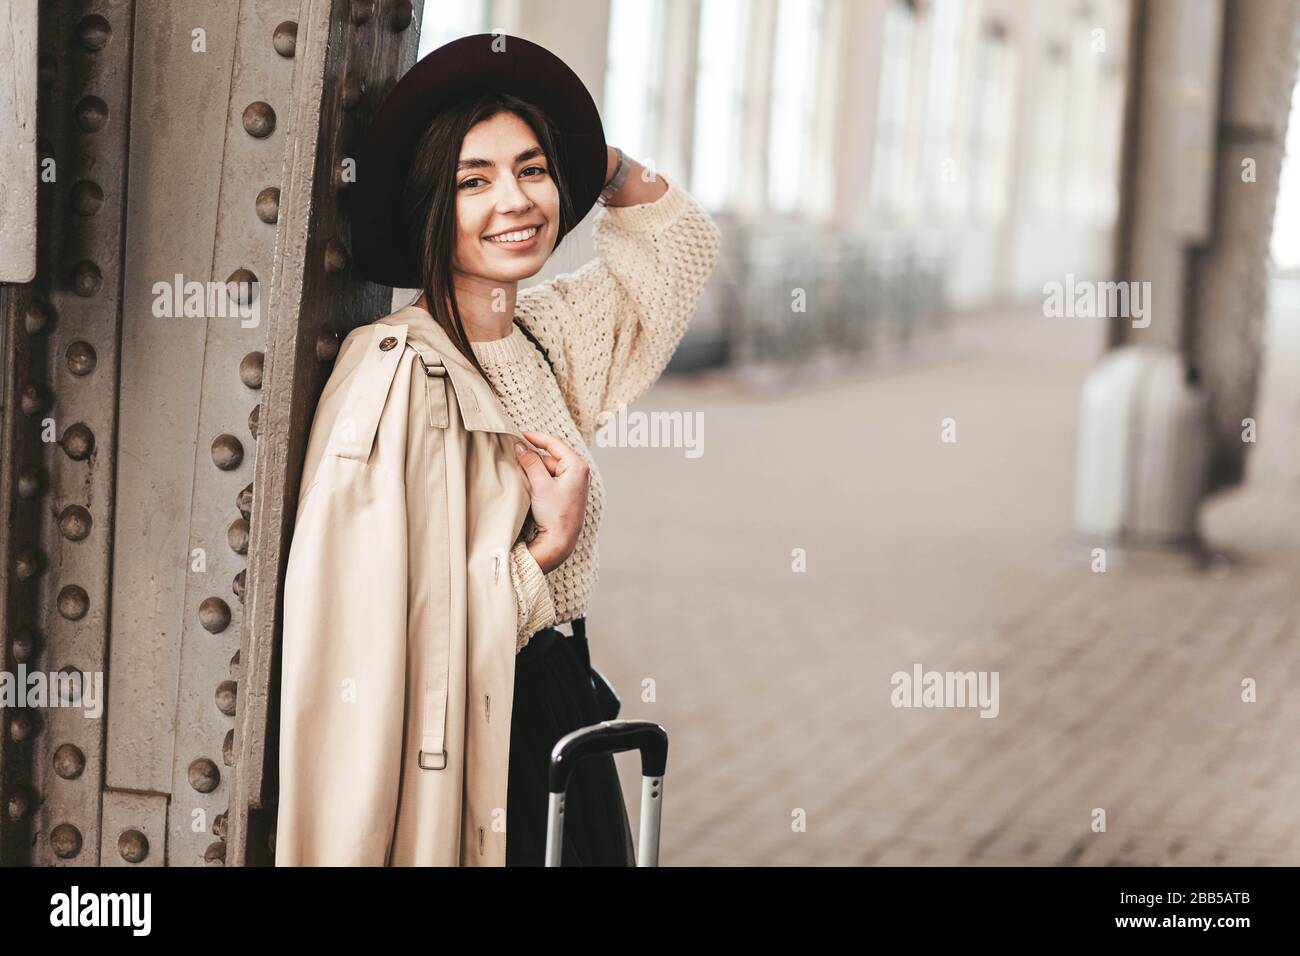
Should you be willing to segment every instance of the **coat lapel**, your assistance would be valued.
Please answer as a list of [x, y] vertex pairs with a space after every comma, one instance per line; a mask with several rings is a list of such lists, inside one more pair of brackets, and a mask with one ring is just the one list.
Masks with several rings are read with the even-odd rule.
[[454, 344], [446, 332], [431, 314], [417, 306], [411, 305], [380, 319], [375, 323], [407, 328], [406, 341], [418, 352], [430, 374], [440, 374], [435, 370], [441, 365], [451, 379], [466, 430], [506, 433], [524, 441], [523, 435], [510, 418], [490, 385]]

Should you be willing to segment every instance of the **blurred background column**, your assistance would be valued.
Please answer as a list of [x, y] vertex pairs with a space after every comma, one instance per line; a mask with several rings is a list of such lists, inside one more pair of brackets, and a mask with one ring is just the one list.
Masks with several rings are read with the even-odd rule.
[[1128, 285], [1127, 309], [1111, 314], [1110, 351], [1085, 384], [1080, 432], [1076, 518], [1082, 531], [1141, 544], [1188, 544], [1196, 541], [1199, 504], [1206, 494], [1241, 480], [1250, 418], [1256, 394], [1266, 304], [1268, 248], [1291, 91], [1294, 84], [1300, 5], [1284, 0], [1224, 3], [1220, 0], [1135, 1], [1132, 6], [1132, 44], [1115, 277]]
[[1227, 8], [1222, 87], [1217, 132], [1213, 232], [1206, 244], [1190, 251], [1191, 301], [1186, 315], [1188, 352], [1211, 398], [1212, 434], [1207, 493], [1238, 483], [1243, 479], [1248, 443], [1242, 440], [1243, 420], [1255, 414], [1267, 307], [1269, 248], [1300, 44], [1300, 4], [1292, 0], [1234, 1]]

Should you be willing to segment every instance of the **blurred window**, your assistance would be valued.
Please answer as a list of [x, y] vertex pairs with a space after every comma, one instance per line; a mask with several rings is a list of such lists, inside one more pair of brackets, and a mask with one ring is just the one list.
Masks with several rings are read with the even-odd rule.
[[453, 3], [433, 1], [425, 4], [420, 27], [420, 38], [417, 57], [422, 58], [429, 52], [459, 37], [491, 31], [488, 25], [490, 10], [489, 0], [457, 0]]
[[1093, 50], [1091, 35], [1085, 24], [1081, 24], [1069, 51], [1069, 67], [1070, 87], [1068, 108], [1061, 107], [1074, 120], [1070, 125], [1070, 143], [1068, 148], [1064, 200], [1069, 218], [1075, 222], [1091, 224], [1099, 218], [1106, 170], [1100, 150], [1102, 143], [1102, 130], [1110, 117], [1099, 113], [1102, 58], [1107, 54]]
[[630, 156], [647, 163], [653, 163], [662, 101], [663, 26], [664, 22], [663, 0], [611, 0], [607, 45], [607, 61], [602, 116], [607, 142], [620, 147]]
[[1035, 118], [1031, 155], [1031, 197], [1034, 209], [1040, 218], [1056, 218], [1063, 212], [1068, 139], [1066, 122], [1069, 115], [1069, 68], [1065, 47], [1057, 41], [1050, 41], [1042, 52], [1039, 75], [1035, 85]]
[[1101, 178], [1095, 211], [1095, 224], [1104, 229], [1114, 225], [1118, 215], [1122, 133], [1124, 114], [1125, 73], [1123, 59], [1105, 63], [1100, 81], [1098, 114], [1099, 120], [1099, 141], [1096, 156]]
[[1293, 92], [1290, 115], [1285, 144], [1285, 154], [1282, 166], [1271, 247], [1272, 258], [1278, 267], [1285, 270], [1300, 270], [1300, 82]]
[[719, 209], [729, 206], [735, 197], [744, 111], [744, 75], [751, 4], [748, 0], [701, 0], [693, 143], [692, 193], [706, 208]]
[[960, 210], [960, 198], [955, 154], [954, 127], [959, 59], [959, 43], [962, 18], [962, 0], [937, 0], [932, 8], [927, 97], [921, 167], [927, 206], [931, 211], [952, 214]]
[[910, 182], [907, 167], [907, 139], [913, 38], [915, 15], [911, 4], [905, 0], [887, 0], [882, 31], [880, 84], [878, 98], [871, 189], [872, 206], [901, 216], [906, 208], [905, 196]]
[[815, 114], [818, 68], [825, 0], [778, 0], [768, 138], [768, 203], [774, 209], [787, 212], [799, 208], [808, 195], [806, 185]]
[[1004, 26], [990, 21], [981, 31], [977, 45], [974, 79], [973, 111], [968, 148], [972, 207], [977, 220], [987, 223], [1001, 222], [1007, 211], [1015, 89], [1013, 64]]

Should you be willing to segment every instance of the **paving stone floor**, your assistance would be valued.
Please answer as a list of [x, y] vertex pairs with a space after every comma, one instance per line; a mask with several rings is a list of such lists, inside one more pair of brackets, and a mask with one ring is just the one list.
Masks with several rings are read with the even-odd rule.
[[[730, 377], [663, 380], [636, 408], [703, 413], [703, 456], [669, 448], [598, 448], [609, 496], [600, 543], [601, 573], [588, 619], [594, 662], [616, 683], [627, 716], [659, 720], [671, 734], [661, 847], [663, 865], [1058, 864], [1299, 864], [1300, 840], [1300, 411], [1293, 385], [1300, 361], [1293, 352], [1272, 357], [1246, 484], [1210, 500], [1202, 514], [1208, 554], [1109, 552], [1106, 574], [1092, 572], [1091, 541], [1072, 529], [1079, 387], [1100, 351], [1101, 328], [1086, 320], [1050, 320], [1028, 313], [963, 318], [950, 345], [887, 369], [845, 372], [783, 390], [756, 393]], [[890, 675], [917, 663], [930, 670], [999, 672], [999, 714], [983, 720], [975, 709], [893, 708]], [[635, 825], [640, 789], [636, 757], [617, 758]], [[940, 421], [956, 420], [957, 442], [939, 441]], [[1257, 703], [1241, 702], [1241, 680], [1257, 681]], [[806, 549], [807, 571], [791, 571], [794, 548]], [[1090, 829], [1095, 807], [1107, 814], [1104, 834]]]

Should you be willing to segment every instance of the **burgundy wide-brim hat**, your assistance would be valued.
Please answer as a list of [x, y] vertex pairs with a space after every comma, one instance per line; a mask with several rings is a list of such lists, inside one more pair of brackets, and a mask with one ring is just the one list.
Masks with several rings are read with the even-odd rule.
[[[399, 288], [419, 288], [421, 272], [415, 251], [404, 234], [403, 185], [418, 142], [431, 120], [441, 111], [467, 96], [486, 91], [505, 92], [544, 110], [559, 130], [561, 156], [556, 158], [567, 183], [576, 214], [575, 224], [590, 211], [603, 187], [607, 168], [607, 151], [599, 111], [584, 83], [562, 60], [543, 47], [518, 37], [491, 33], [465, 36], [433, 50], [403, 75], [378, 110], [356, 155], [356, 184], [348, 191], [352, 230], [352, 256], [354, 264], [370, 281]], [[557, 244], [567, 230], [559, 232]]]

